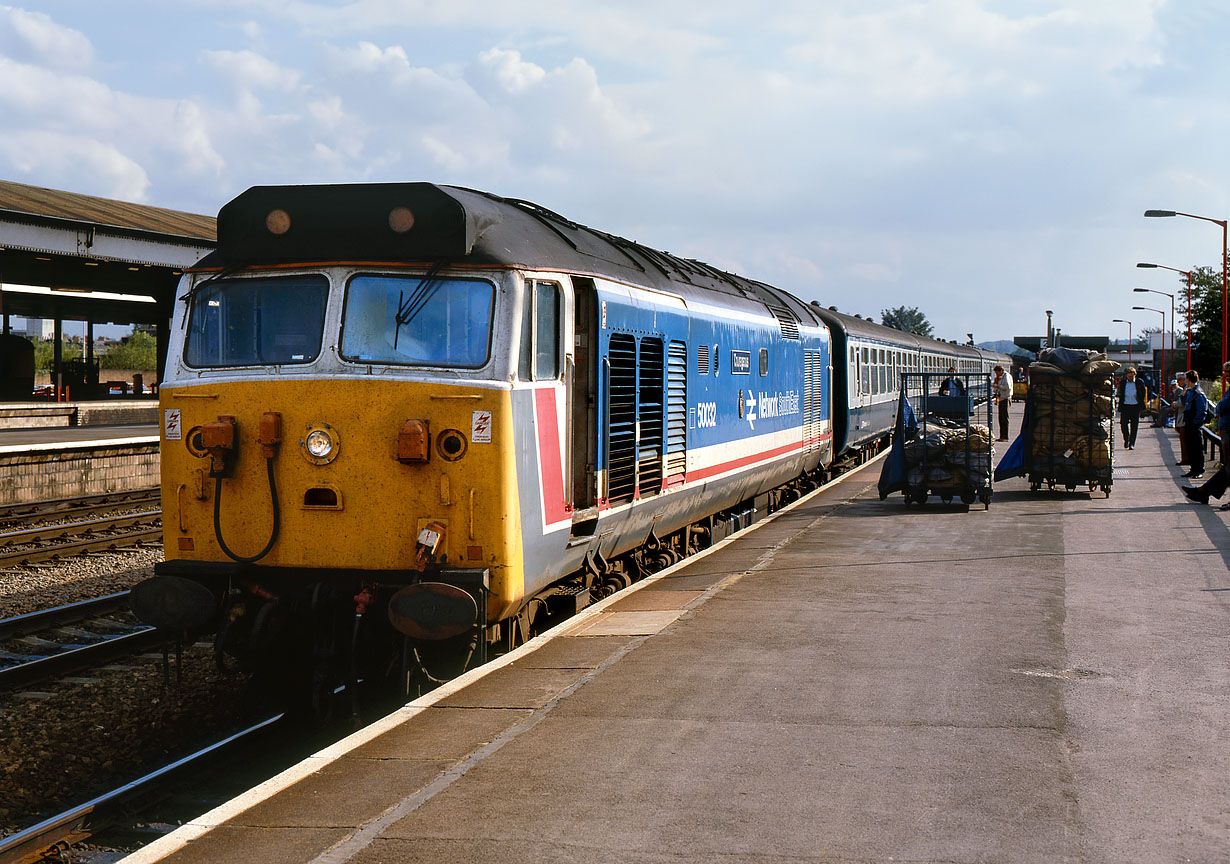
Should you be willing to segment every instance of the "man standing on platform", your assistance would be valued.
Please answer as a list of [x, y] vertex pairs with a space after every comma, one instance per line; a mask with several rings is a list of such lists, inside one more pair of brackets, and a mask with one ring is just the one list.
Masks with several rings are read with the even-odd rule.
[[1128, 367], [1118, 389], [1119, 406], [1124, 445], [1125, 449], [1130, 450], [1134, 449], [1139, 423], [1140, 413], [1146, 399], [1146, 389], [1143, 382], [1137, 380], [1135, 367]]
[[[1230, 463], [1227, 458], [1230, 454], [1230, 389], [1228, 389], [1217, 404], [1216, 413], [1220, 443], [1221, 465], [1218, 471], [1207, 481], [1198, 488], [1183, 486], [1184, 492], [1191, 501], [1207, 504], [1210, 497], [1220, 498], [1230, 486]], [[1223, 372], [1230, 375], [1230, 361], [1223, 365]], [[1221, 506], [1221, 510], [1230, 510], [1230, 502]]]
[[1189, 385], [1184, 398], [1184, 433], [1187, 437], [1187, 454], [1190, 464], [1190, 469], [1184, 476], [1195, 479], [1201, 477], [1204, 471], [1204, 455], [1201, 429], [1206, 421], [1207, 399], [1199, 385], [1199, 374], [1194, 370], [1188, 370], [1185, 376]]
[[998, 440], [1003, 441], [1009, 440], [1008, 432], [1009, 416], [1009, 406], [1012, 398], [1013, 388], [1013, 381], [1010, 374], [1000, 364], [994, 367], [995, 377], [993, 383], [993, 388], [998, 405], [1000, 434]]

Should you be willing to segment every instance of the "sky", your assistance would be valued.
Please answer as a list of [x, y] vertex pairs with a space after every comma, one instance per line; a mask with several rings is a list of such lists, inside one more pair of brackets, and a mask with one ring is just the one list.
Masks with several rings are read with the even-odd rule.
[[177, 0], [38, 0], [7, 6], [0, 4], [0, 179], [210, 215], [252, 184], [431, 181], [530, 200], [583, 224], [778, 286], [802, 298], [874, 318], [899, 305], [921, 309], [940, 337], [983, 342], [1045, 332], [1047, 309], [1062, 333], [1126, 338], [1126, 318], [1135, 331], [1170, 323], [1169, 297], [1132, 293], [1134, 286], [1175, 294], [1183, 288], [1177, 273], [1135, 268], [1140, 260], [1182, 269], [1221, 265], [1221, 226], [1193, 218], [1143, 219], [1145, 209], [1166, 209], [1222, 220], [1230, 217], [1229, 3], [1202, 0], [777, 0], [771, 4], [709, 0]]

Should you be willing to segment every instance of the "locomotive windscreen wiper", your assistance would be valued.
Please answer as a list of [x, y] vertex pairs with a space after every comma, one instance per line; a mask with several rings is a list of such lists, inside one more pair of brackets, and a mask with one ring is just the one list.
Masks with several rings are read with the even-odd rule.
[[442, 284], [437, 277], [439, 272], [445, 264], [446, 260], [442, 259], [431, 267], [409, 297], [404, 297], [403, 292], [399, 292], [399, 309], [395, 318], [396, 326], [394, 337], [393, 348], [397, 348], [400, 329], [412, 322], [439, 289]]
[[223, 267], [219, 272], [194, 284], [185, 295], [178, 298], [180, 301], [191, 300], [202, 289], [211, 284], [225, 279], [244, 269], [246, 265], [242, 263], [234, 263]]

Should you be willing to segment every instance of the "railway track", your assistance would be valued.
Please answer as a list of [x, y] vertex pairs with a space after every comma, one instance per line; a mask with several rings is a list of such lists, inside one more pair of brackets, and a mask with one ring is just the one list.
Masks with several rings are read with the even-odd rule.
[[34, 502], [0, 505], [0, 524], [27, 524], [54, 519], [74, 518], [124, 507], [144, 507], [157, 506], [160, 500], [160, 490], [156, 487], [99, 495], [71, 497]]
[[179, 776], [209, 760], [253, 741], [264, 731], [273, 729], [284, 716], [279, 713], [156, 770], [19, 832], [0, 839], [0, 863], [5, 864], [26, 864], [53, 859], [63, 860], [63, 854], [71, 844], [83, 842], [102, 830], [129, 817], [128, 806], [136, 797], [149, 795], [160, 786], [174, 782]]
[[128, 609], [128, 592], [119, 592], [107, 596], [0, 620], [0, 693], [87, 669], [95, 668], [168, 642], [168, 635], [138, 622]]
[[94, 551], [112, 550], [142, 543], [159, 541], [161, 537], [160, 510], [155, 509], [88, 520], [44, 526], [0, 533], [0, 569]]

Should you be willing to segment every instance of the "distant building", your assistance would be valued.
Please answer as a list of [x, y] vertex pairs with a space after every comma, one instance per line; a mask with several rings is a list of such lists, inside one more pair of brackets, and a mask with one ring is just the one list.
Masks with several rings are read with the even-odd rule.
[[25, 319], [25, 325], [24, 334], [29, 338], [33, 339], [50, 340], [54, 338], [54, 321], [49, 319]]

